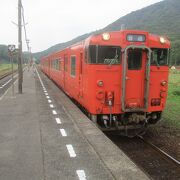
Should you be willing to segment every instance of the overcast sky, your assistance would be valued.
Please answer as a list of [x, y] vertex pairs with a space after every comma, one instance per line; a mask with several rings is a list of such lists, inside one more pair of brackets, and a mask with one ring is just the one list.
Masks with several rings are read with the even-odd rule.
[[[113, 22], [119, 18], [131, 12], [142, 8], [155, 3], [163, 0], [22, 0], [25, 12], [25, 17], [27, 24], [26, 28], [31, 47], [33, 52], [41, 51], [46, 49], [58, 43], [65, 42], [85, 33], [101, 29]], [[0, 21], [1, 25], [0, 32], [0, 44], [17, 44], [17, 28], [12, 22], [17, 22], [17, 6], [18, 0], [0, 0]], [[24, 52], [26, 49], [25, 45], [23, 45]]]

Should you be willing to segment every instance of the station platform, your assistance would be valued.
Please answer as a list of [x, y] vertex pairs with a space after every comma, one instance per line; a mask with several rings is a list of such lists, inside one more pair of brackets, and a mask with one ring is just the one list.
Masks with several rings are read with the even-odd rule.
[[[42, 73], [38, 70], [31, 69], [28, 72], [27, 68], [24, 72], [23, 87], [23, 94], [21, 95], [16, 92], [14, 97], [10, 88], [0, 99], [0, 179], [5, 180], [91, 180], [111, 180], [115, 179], [140, 180], [145, 180], [150, 178], [145, 174], [114, 144], [82, 113], [60, 89]], [[17, 91], [17, 82], [15, 85], [15, 91]]]

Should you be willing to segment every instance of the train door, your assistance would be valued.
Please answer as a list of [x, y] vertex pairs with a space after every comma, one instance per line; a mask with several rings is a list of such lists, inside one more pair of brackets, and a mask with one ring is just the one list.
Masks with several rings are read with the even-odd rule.
[[51, 63], [50, 65], [50, 59], [48, 57], [47, 66], [47, 73], [49, 77], [50, 75], [50, 70], [51, 66], [50, 68]]
[[83, 69], [83, 63], [82, 65], [83, 61], [83, 54], [84, 53], [80, 52], [79, 65], [79, 97], [81, 97], [82, 99], [83, 93], [83, 75], [82, 77]]
[[[123, 68], [123, 83], [122, 88], [123, 86], [122, 99], [122, 107], [123, 111], [130, 112], [135, 111], [139, 111], [147, 109], [148, 101], [149, 82], [150, 58], [150, 49], [143, 47], [145, 48], [141, 48], [137, 47], [139, 48], [128, 48], [125, 53], [124, 63]], [[149, 55], [148, 53], [149, 50]]]
[[66, 53], [64, 56], [64, 69], [63, 82], [64, 90], [67, 91], [67, 86], [66, 88], [67, 84], [68, 78], [67, 80], [68, 76], [68, 56]]

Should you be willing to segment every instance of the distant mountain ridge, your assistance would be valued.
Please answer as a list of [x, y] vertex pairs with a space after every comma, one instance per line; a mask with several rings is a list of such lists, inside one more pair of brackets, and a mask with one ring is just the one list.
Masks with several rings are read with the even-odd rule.
[[[4, 63], [10, 63], [10, 57], [8, 53], [8, 46], [6, 45], [1, 45], [0, 43], [0, 65]], [[29, 58], [29, 53], [25, 52], [24, 51], [22, 56], [23, 58], [23, 62], [26, 63], [28, 62]], [[13, 57], [13, 62], [16, 63], [17, 63], [17, 57], [15, 54]]]

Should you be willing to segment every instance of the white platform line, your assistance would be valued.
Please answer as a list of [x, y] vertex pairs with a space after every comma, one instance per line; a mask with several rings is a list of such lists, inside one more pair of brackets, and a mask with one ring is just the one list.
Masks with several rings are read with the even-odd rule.
[[46, 93], [44, 94], [48, 96], [48, 93]]
[[2, 88], [8, 84], [8, 83], [12, 81], [12, 79], [9, 79], [6, 83], [1, 86], [0, 88]]
[[54, 108], [54, 105], [52, 104], [48, 105], [51, 107], [49, 108]]
[[44, 85], [40, 76], [36, 68], [36, 72], [39, 78], [40, 82], [43, 88]]
[[55, 118], [57, 124], [61, 124], [61, 122], [60, 118]]
[[50, 99], [50, 97], [48, 96], [45, 97], [48, 99]]
[[59, 129], [62, 136], [65, 137], [67, 136], [67, 134], [65, 130], [66, 129]]
[[52, 113], [55, 115], [57, 115], [57, 112], [54, 110], [52, 110]]
[[48, 103], [51, 103], [52, 102], [49, 98], [48, 101]]
[[79, 180], [86, 180], [86, 175], [84, 170], [76, 170], [76, 172], [79, 178]]
[[72, 145], [70, 144], [66, 145], [66, 146], [69, 153], [70, 157], [76, 157], [76, 154]]

